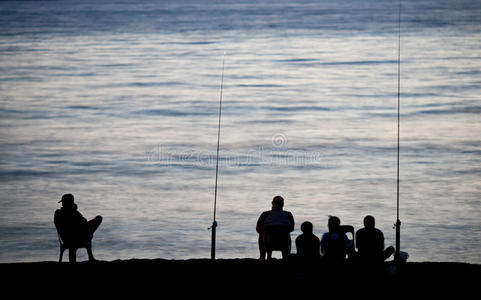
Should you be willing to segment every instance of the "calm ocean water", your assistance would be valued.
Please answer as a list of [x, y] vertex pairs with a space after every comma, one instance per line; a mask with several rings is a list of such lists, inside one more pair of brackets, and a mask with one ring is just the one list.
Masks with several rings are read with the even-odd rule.
[[[105, 218], [94, 239], [94, 253], [98, 259], [159, 258], [179, 259], [209, 257], [214, 188], [218, 101], [223, 55], [226, 51], [217, 217], [217, 258], [258, 257], [255, 223], [261, 211], [269, 209], [272, 196], [282, 195], [296, 220], [295, 239], [303, 221], [311, 221], [318, 236], [327, 230], [327, 215], [338, 215], [343, 223], [360, 228], [365, 214], [373, 214], [389, 245], [394, 243], [396, 205], [397, 5], [390, 0], [220, 1], [0, 1], [0, 262], [56, 260], [59, 248], [52, 217], [62, 193], [73, 193], [83, 215], [89, 219], [100, 213]], [[402, 17], [401, 142], [401, 192], [402, 250], [410, 253], [410, 261], [452, 261], [481, 263], [481, 2], [477, 0], [404, 0]], [[82, 249], [79, 260], [87, 258]]]

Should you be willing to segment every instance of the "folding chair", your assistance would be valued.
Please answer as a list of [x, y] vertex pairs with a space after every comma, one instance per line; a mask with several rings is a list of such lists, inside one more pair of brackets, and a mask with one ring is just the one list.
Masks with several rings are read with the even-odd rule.
[[267, 254], [267, 258], [270, 259], [273, 251], [281, 251], [284, 259], [290, 254], [291, 248], [291, 241], [290, 234], [285, 227], [281, 226], [270, 226], [266, 227], [264, 235], [264, 241]]
[[[347, 236], [349, 240], [349, 244], [348, 245], [346, 249], [347, 254], [349, 258], [352, 258], [355, 253], [355, 231], [353, 226], [351, 225], [339, 225], [339, 231]], [[351, 233], [352, 237], [352, 241], [351, 239], [349, 239], [349, 235], [347, 235], [347, 233]]]
[[82, 248], [86, 248], [90, 262], [91, 261], [95, 260], [94, 259], [92, 252], [92, 245], [91, 241], [79, 244], [78, 244], [74, 246], [69, 245], [64, 242], [61, 237], [58, 233], [58, 237], [60, 248], [59, 262], [62, 262], [63, 256], [64, 251], [68, 249], [69, 251], [69, 262], [76, 262], [76, 255], [77, 249]]

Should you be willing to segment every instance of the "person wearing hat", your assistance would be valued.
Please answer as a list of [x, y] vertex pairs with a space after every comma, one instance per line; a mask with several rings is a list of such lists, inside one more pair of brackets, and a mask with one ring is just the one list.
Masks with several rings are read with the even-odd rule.
[[[76, 249], [86, 244], [91, 242], [94, 233], [98, 228], [102, 221], [102, 216], [96, 216], [93, 220], [87, 221], [78, 210], [77, 206], [74, 202], [74, 196], [71, 194], [64, 194], [58, 203], [62, 203], [62, 207], [56, 210], [54, 216], [54, 223], [62, 241], [67, 247], [69, 250], [69, 262], [76, 262]], [[90, 247], [88, 247], [87, 249], [89, 261], [93, 261], [95, 260]]]
[[281, 196], [275, 196], [272, 201], [272, 209], [268, 211], [263, 212], [258, 219], [256, 229], [259, 234], [259, 239], [258, 239], [260, 255], [260, 260], [264, 260], [267, 252], [267, 258], [270, 259], [273, 250], [278, 250], [282, 251], [282, 256], [285, 260], [291, 252], [291, 241], [290, 234], [294, 229], [294, 219], [291, 212], [283, 210], [284, 200]]

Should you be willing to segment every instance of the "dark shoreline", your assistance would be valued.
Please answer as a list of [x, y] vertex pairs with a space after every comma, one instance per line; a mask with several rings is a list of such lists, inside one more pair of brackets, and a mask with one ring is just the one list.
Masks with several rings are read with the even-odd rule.
[[214, 262], [208, 259], [169, 260], [163, 259], [131, 259], [127, 260], [80, 262], [75, 264], [54, 262], [8, 263], [0, 264], [0, 271], [4, 278], [2, 284], [7, 290], [19, 286], [31, 287], [49, 293], [62, 293], [74, 291], [81, 294], [93, 292], [112, 296], [127, 293], [140, 293], [146, 295], [155, 291], [163, 293], [169, 291], [182, 294], [197, 293], [207, 295], [212, 287], [225, 289], [237, 293], [250, 293], [254, 291], [271, 290], [275, 287], [280, 287], [287, 293], [319, 291], [326, 287], [343, 290], [345, 294], [370, 293], [383, 290], [395, 290], [400, 293], [408, 293], [417, 289], [427, 292], [457, 292], [467, 293], [478, 289], [477, 283], [481, 277], [481, 265], [464, 263], [436, 262], [410, 262], [397, 266], [391, 261], [378, 268], [362, 266], [350, 263], [333, 266], [321, 262], [305, 264], [295, 261], [285, 261], [281, 260], [261, 261], [254, 259], [219, 259]]

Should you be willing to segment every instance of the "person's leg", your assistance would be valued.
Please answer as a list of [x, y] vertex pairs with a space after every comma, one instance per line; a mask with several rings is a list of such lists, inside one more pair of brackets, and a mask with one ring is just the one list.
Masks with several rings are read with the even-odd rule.
[[[291, 252], [292, 242], [291, 238], [290, 233], [287, 233], [287, 237], [286, 235], [287, 240], [285, 244], [286, 246], [282, 248], [285, 248], [280, 251], [282, 251], [282, 255], [283, 259], [287, 259], [289, 256]], [[283, 240], [285, 235], [283, 233], [282, 238]]]
[[103, 218], [100, 216], [96, 216], [95, 218], [87, 222], [88, 223], [89, 233], [93, 234], [98, 228], [102, 222]]
[[263, 234], [259, 234], [258, 243], [259, 244], [260, 258], [258, 259], [262, 260], [265, 260], [266, 255], [266, 251], [264, 238]]
[[384, 250], [383, 253], [383, 261], [384, 261], [390, 257], [395, 251], [395, 248], [392, 246], [390, 246]]
[[95, 261], [95, 259], [92, 252], [92, 247], [91, 243], [90, 243], [86, 245], [86, 248], [88, 256], [89, 261]]
[[67, 249], [64, 245], [60, 245], [59, 262], [62, 262], [63, 258], [64, 251]]
[[76, 261], [76, 255], [77, 249], [76, 247], [72, 247], [70, 248], [69, 249], [69, 262], [71, 263], [75, 263]]

